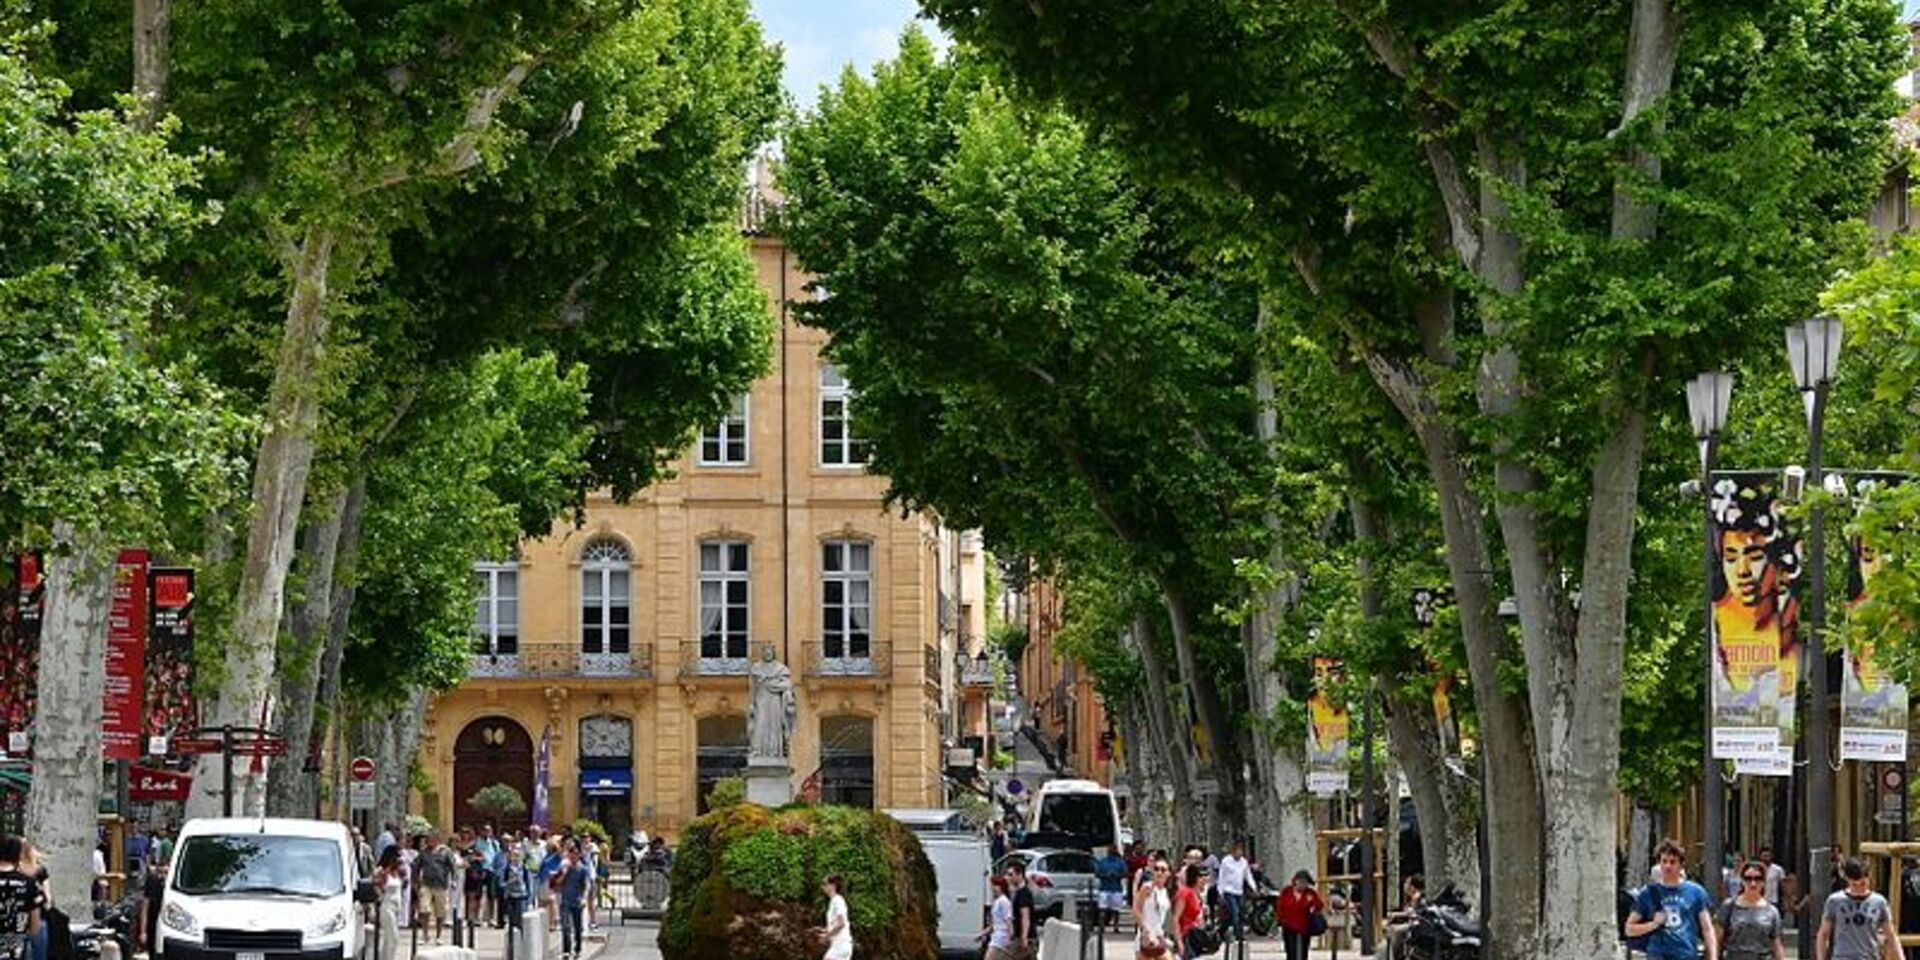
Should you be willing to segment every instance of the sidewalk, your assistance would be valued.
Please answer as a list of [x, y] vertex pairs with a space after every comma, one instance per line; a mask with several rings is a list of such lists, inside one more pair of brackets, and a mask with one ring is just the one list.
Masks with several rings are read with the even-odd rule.
[[[632, 951], [625, 948], [635, 942], [642, 930], [636, 921], [630, 921], [624, 930], [616, 923], [587, 931], [583, 937], [581, 960], [598, 960], [602, 957], [631, 957]], [[488, 926], [479, 926], [472, 933], [473, 948], [479, 960], [503, 960], [507, 955], [506, 931]], [[402, 940], [395, 960], [410, 960], [414, 947], [411, 929], [404, 928], [399, 931]], [[559, 956], [560, 936], [557, 930], [547, 932], [547, 957], [552, 960]], [[524, 940], [516, 936], [513, 946], [513, 957], [525, 958], [526, 950]], [[420, 950], [427, 949], [428, 941], [424, 936], [419, 943]], [[443, 935], [443, 943], [452, 943], [451, 934]], [[653, 940], [649, 933], [648, 944]]]

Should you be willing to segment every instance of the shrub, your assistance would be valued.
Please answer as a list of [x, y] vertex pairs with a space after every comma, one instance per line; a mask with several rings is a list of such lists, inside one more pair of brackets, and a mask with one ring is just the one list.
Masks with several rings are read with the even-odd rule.
[[718, 810], [744, 802], [746, 793], [745, 779], [738, 777], [726, 777], [715, 780], [707, 796], [709, 810]]
[[609, 842], [609, 835], [605, 828], [599, 822], [586, 818], [577, 818], [570, 825], [571, 833], [577, 837], [592, 836], [604, 849]]
[[683, 836], [672, 872], [673, 895], [658, 939], [664, 960], [784, 960], [821, 953], [811, 934], [824, 918], [825, 898], [819, 888], [825, 876], [838, 872], [844, 881], [858, 960], [933, 960], [937, 955], [935, 879], [918, 840], [895, 820], [867, 810], [827, 806], [793, 806], [774, 811], [745, 802], [715, 810], [693, 822]]
[[527, 805], [517, 789], [505, 783], [494, 783], [479, 790], [467, 801], [470, 806], [489, 821], [498, 824], [504, 824], [524, 818], [528, 811]]

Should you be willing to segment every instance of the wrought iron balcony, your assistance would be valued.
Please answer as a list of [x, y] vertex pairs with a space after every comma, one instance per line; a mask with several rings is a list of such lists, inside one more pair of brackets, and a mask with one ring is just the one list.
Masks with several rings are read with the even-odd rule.
[[706, 643], [700, 640], [691, 640], [681, 643], [678, 676], [682, 678], [710, 678], [745, 677], [748, 673], [752, 658], [745, 655], [737, 656], [722, 655], [736, 651], [726, 651], [722, 645]]
[[809, 641], [805, 646], [804, 675], [810, 678], [886, 678], [890, 671], [889, 649], [883, 641], [871, 639], [864, 643], [837, 640], [831, 641]]
[[469, 677], [506, 679], [615, 678], [652, 679], [654, 675], [654, 650], [649, 646], [637, 647], [626, 653], [588, 653], [581, 650], [576, 642], [522, 643], [515, 654], [474, 653], [469, 659]]
[[985, 655], [962, 660], [961, 681], [964, 686], [991, 686], [994, 679], [994, 672], [991, 660]]

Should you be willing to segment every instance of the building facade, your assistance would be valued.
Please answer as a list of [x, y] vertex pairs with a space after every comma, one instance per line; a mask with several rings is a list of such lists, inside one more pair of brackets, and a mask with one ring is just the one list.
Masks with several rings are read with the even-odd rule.
[[750, 215], [746, 232], [762, 286], [779, 321], [774, 366], [683, 454], [671, 476], [624, 503], [592, 496], [581, 527], [565, 521], [503, 563], [480, 565], [471, 677], [430, 704], [419, 756], [432, 788], [417, 795], [416, 808], [441, 825], [481, 823], [467, 802], [481, 787], [506, 782], [531, 803], [544, 740], [551, 821], [593, 818], [617, 835], [634, 826], [672, 835], [702, 811], [712, 782], [742, 771], [747, 757], [748, 663], [772, 656], [791, 667], [799, 716], [790, 751], [796, 794], [870, 807], [929, 807], [943, 803], [946, 748], [953, 743], [966, 635], [958, 608], [944, 618], [940, 602], [967, 579], [956, 570], [966, 550], [929, 518], [884, 509], [885, 479], [866, 472], [864, 443], [853, 433], [847, 405], [854, 386], [820, 356], [826, 335], [792, 321], [789, 304], [814, 294], [780, 240], [757, 231]]

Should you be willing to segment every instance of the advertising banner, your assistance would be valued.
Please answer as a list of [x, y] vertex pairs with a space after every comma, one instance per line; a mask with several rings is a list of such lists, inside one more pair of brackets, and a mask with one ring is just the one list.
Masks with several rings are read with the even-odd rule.
[[199, 708], [192, 693], [195, 580], [195, 570], [182, 567], [155, 567], [149, 573], [150, 611], [145, 653], [145, 688], [143, 700], [143, 730], [145, 738], [164, 737], [170, 741], [187, 735], [199, 726]]
[[37, 704], [37, 667], [45, 591], [41, 553], [29, 552], [10, 556], [5, 568], [8, 579], [5, 590], [0, 592], [0, 750], [17, 757], [26, 753]]
[[[1907, 687], [1886, 674], [1873, 657], [1876, 644], [1902, 640], [1898, 635], [1872, 636], [1857, 621], [1848, 636], [1841, 694], [1840, 759], [1899, 763], [1905, 760], [1907, 747], [1908, 695]], [[1869, 597], [1874, 577], [1884, 565], [1888, 556], [1856, 536], [1849, 541], [1848, 608], [1855, 608]], [[1901, 475], [1869, 474], [1854, 478], [1856, 502], [1864, 502], [1876, 488], [1903, 481]]]
[[1792, 739], [1793, 658], [1797, 653], [1795, 630], [1797, 609], [1789, 587], [1799, 571], [1798, 542], [1787, 528], [1775, 473], [1716, 473], [1710, 496], [1711, 527], [1716, 563], [1712, 571], [1711, 594], [1713, 598], [1712, 756], [1735, 761], [1744, 772], [1760, 773], [1759, 767], [1772, 765], [1783, 748], [1790, 752]]
[[1327, 796], [1346, 791], [1349, 787], [1348, 761], [1350, 724], [1348, 709], [1333, 689], [1340, 677], [1340, 663], [1333, 658], [1316, 657], [1312, 660], [1315, 679], [1314, 690], [1308, 700], [1309, 724], [1307, 788], [1314, 795]]
[[549, 826], [550, 816], [549, 798], [551, 770], [551, 750], [552, 730], [550, 725], [544, 729], [536, 757], [535, 766], [534, 794], [529, 823], [544, 829]]
[[142, 755], [143, 688], [147, 625], [148, 554], [143, 550], [130, 549], [121, 551], [114, 567], [106, 651], [106, 675], [102, 722], [104, 757], [116, 760], [136, 760]]
[[189, 774], [167, 770], [136, 766], [129, 772], [128, 789], [128, 799], [134, 803], [177, 802], [185, 801], [190, 793], [192, 778]]

